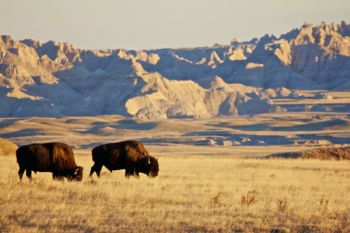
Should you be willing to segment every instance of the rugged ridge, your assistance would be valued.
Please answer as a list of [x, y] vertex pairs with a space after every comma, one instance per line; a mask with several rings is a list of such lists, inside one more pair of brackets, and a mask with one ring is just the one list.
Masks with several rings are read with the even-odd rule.
[[15, 41], [9, 36], [0, 36], [0, 116], [49, 116], [119, 114], [144, 118], [164, 118], [229, 116], [244, 114], [253, 114], [282, 110], [272, 104], [271, 99], [278, 97], [297, 96], [290, 89], [301, 89], [350, 90], [350, 25], [345, 22], [336, 23], [313, 25], [306, 23], [300, 27], [278, 37], [268, 34], [258, 39], [242, 42], [234, 38], [229, 45], [217, 45], [206, 47], [134, 51], [121, 49], [113, 50], [81, 50], [70, 44], [51, 41], [44, 43], [30, 39]]

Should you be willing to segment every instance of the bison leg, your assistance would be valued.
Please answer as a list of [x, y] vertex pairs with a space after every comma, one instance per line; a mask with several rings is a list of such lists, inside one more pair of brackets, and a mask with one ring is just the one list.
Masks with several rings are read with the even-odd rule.
[[132, 163], [133, 162], [128, 162], [126, 163], [125, 176], [126, 178], [130, 178], [129, 177], [134, 175], [135, 171], [135, 169]]
[[137, 172], [137, 170], [135, 166], [135, 163], [131, 161], [126, 161], [125, 177], [129, 178], [131, 176], [135, 176], [135, 175]]
[[135, 167], [133, 171], [133, 176], [136, 176], [134, 177], [139, 178], [139, 173]]
[[20, 180], [22, 179], [25, 169], [24, 168], [20, 168], [18, 172]]
[[31, 181], [32, 177], [31, 174], [31, 170], [30, 169], [26, 169], [26, 175]]
[[55, 173], [53, 173], [53, 179], [56, 180], [63, 180], [63, 177], [62, 176]]
[[99, 164], [95, 163], [91, 168], [90, 173], [90, 177], [92, 176], [95, 171], [97, 175], [99, 177], [100, 177], [100, 173], [103, 165], [101, 164]]
[[131, 176], [139, 177], [139, 175], [135, 168], [131, 167], [131, 168], [125, 170], [125, 177], [129, 178]]
[[133, 175], [133, 170], [131, 169], [126, 169], [125, 172], [125, 177], [128, 178]]

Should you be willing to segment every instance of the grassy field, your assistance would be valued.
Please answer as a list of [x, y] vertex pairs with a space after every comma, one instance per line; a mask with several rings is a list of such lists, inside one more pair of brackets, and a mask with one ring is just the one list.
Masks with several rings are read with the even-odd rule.
[[[36, 142], [61, 141], [74, 146], [77, 163], [85, 168], [84, 182], [76, 183], [53, 181], [49, 173], [34, 174], [34, 180], [30, 183], [26, 177], [20, 183], [17, 175], [18, 167], [11, 146], [1, 147], [0, 164], [0, 232], [179, 232], [268, 232], [272, 233], [293, 232], [303, 233], [314, 232], [350, 232], [350, 161], [337, 161], [258, 159], [265, 155], [284, 152], [299, 151], [322, 146], [316, 142], [319, 138], [342, 144], [349, 143], [350, 133], [350, 122], [348, 114], [320, 113], [273, 113], [254, 116], [213, 119], [189, 119], [158, 121], [142, 121], [115, 116], [47, 118], [0, 118], [0, 136], [18, 145]], [[152, 155], [159, 156], [160, 170], [158, 178], [150, 179], [143, 175], [138, 179], [124, 179], [124, 171], [110, 173], [103, 168], [101, 179], [87, 177], [92, 163], [89, 149], [100, 143], [121, 141], [127, 139], [138, 139], [145, 143], [147, 149]], [[293, 140], [315, 140], [316, 144], [294, 144]], [[225, 142], [234, 143], [225, 146]]]
[[350, 163], [343, 161], [245, 159], [241, 158], [208, 156], [161, 156], [159, 177], [151, 179], [143, 175], [138, 179], [125, 179], [123, 171], [110, 173], [103, 168], [101, 178], [94, 177], [91, 179], [87, 176], [92, 164], [91, 158], [86, 151], [80, 151], [76, 157], [77, 163], [85, 168], [85, 176], [83, 182], [77, 183], [53, 181], [49, 173], [34, 174], [34, 180], [30, 183], [26, 177], [20, 183], [17, 174], [18, 168], [14, 156], [0, 156], [1, 169], [0, 174], [0, 232], [301, 232], [350, 232]]

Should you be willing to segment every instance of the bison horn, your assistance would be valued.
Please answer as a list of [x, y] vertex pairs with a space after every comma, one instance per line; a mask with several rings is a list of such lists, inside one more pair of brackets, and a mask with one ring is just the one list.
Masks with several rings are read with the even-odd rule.
[[151, 164], [151, 160], [149, 156], [148, 160], [148, 164]]
[[83, 167], [77, 166], [75, 170], [75, 175], [77, 175], [83, 171]]
[[75, 175], [77, 175], [80, 169], [79, 168], [78, 166], [75, 170]]

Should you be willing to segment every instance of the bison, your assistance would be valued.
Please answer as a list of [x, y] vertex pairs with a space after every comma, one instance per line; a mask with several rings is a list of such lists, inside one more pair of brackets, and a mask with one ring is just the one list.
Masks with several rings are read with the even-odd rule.
[[92, 158], [95, 164], [91, 167], [90, 176], [91, 177], [95, 171], [99, 178], [102, 166], [104, 166], [111, 171], [116, 170], [125, 169], [125, 177], [135, 176], [139, 177], [139, 173], [143, 173], [151, 177], [156, 177], [159, 171], [159, 167], [158, 160], [151, 156], [149, 154], [141, 142], [130, 140], [132, 141], [126, 141], [114, 143], [103, 144], [93, 148], [92, 153]]
[[83, 168], [76, 165], [73, 152], [70, 146], [66, 144], [57, 142], [50, 143], [36, 144], [31, 144], [19, 147], [16, 152], [17, 161], [19, 165], [19, 171], [18, 173], [21, 180], [25, 170], [26, 174], [29, 179], [33, 178], [31, 177], [31, 171], [38, 172], [52, 172], [54, 179], [62, 180], [65, 176], [68, 180], [81, 181], [83, 177]]

